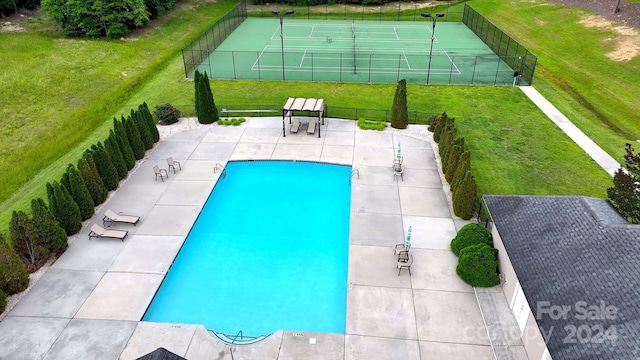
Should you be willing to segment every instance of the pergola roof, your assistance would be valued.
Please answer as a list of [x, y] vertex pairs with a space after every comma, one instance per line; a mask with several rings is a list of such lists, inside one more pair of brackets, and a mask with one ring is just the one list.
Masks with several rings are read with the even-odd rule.
[[324, 99], [306, 98], [289, 98], [283, 108], [283, 110], [288, 111], [315, 111], [322, 112], [324, 109]]

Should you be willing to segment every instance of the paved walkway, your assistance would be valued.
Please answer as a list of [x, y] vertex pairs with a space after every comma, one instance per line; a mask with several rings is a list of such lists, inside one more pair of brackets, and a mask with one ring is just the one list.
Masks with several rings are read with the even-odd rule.
[[534, 103], [564, 132], [579, 146], [601, 166], [606, 171], [612, 176], [619, 169], [620, 165], [617, 161], [603, 150], [592, 140], [580, 130], [565, 116], [556, 108], [533, 87], [529, 86], [519, 87], [530, 99]]
[[[406, 359], [495, 359], [484, 322], [493, 330], [497, 320], [501, 325], [500, 345], [509, 353], [498, 358], [527, 359], [522, 345], [513, 329], [517, 326], [500, 291], [482, 297], [483, 311], [490, 318], [483, 320], [473, 289], [455, 274], [457, 259], [449, 249], [449, 242], [464, 222], [452, 216], [431, 141], [423, 126], [400, 131], [361, 131], [350, 120], [328, 119], [322, 130], [323, 138], [307, 135], [305, 131], [283, 137], [281, 118], [254, 118], [237, 127], [208, 126], [171, 135], [150, 151], [122, 185], [73, 239], [68, 250], [62, 255], [0, 323], [0, 359], [135, 359], [161, 346], [190, 360], [207, 359]], [[247, 159], [292, 159], [349, 164], [359, 169], [360, 177], [353, 180], [351, 205], [346, 334], [295, 333], [290, 329], [276, 332], [261, 342], [246, 346], [230, 346], [211, 337], [203, 326], [144, 322], [140, 320], [220, 175], [213, 171], [215, 164]], [[114, 225], [131, 233], [125, 240], [87, 239], [88, 226], [100, 222], [105, 209], [142, 215], [139, 225]], [[398, 277], [392, 246], [402, 241], [408, 226], [413, 226], [412, 253], [415, 260], [411, 276], [405, 272]], [[181, 162], [183, 168], [164, 182], [154, 180], [152, 168], [156, 164], [166, 167], [166, 158], [171, 157]], [[394, 182], [390, 167], [398, 141], [402, 144], [405, 168], [404, 181]], [[423, 140], [407, 135], [425, 130]]]

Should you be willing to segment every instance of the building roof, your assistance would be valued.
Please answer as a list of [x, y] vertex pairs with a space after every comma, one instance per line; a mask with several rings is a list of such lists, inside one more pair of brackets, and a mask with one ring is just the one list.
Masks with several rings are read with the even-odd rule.
[[565, 359], [640, 359], [640, 225], [629, 225], [606, 200], [585, 197], [529, 196], [484, 196], [485, 202], [536, 320], [554, 360]]

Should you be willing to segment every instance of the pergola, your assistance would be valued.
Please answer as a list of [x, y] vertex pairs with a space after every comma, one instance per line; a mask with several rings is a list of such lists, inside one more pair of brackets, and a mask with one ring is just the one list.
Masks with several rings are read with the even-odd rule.
[[[324, 99], [304, 98], [289, 98], [283, 108], [283, 137], [286, 137], [285, 125], [285, 121], [288, 117], [290, 125], [294, 110], [295, 111], [306, 111], [311, 122], [311, 113], [314, 113], [316, 125], [324, 124], [324, 118], [326, 110]], [[320, 137], [320, 126], [318, 126], [318, 137]]]

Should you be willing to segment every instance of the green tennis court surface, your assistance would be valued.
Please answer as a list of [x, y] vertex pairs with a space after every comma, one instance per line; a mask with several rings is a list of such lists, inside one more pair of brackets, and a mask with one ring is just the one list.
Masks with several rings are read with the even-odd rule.
[[394, 83], [403, 78], [409, 83], [452, 84], [486, 84], [511, 85], [514, 80], [514, 71], [462, 23], [438, 22], [431, 52], [432, 21], [406, 22], [299, 20], [284, 18], [282, 29], [283, 33], [282, 42], [280, 35], [280, 24], [278, 19], [247, 18], [198, 68], [201, 72], [206, 71], [212, 79], [248, 79], [318, 81], [381, 83]]

